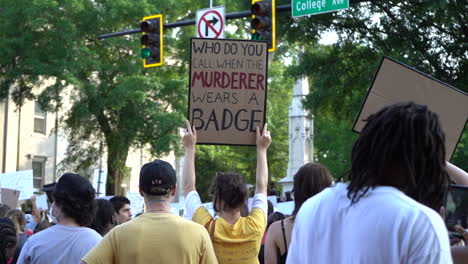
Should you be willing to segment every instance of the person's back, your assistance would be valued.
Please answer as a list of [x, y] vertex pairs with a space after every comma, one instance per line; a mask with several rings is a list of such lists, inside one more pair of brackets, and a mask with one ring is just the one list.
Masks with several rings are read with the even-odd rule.
[[35, 234], [29, 238], [23, 247], [17, 263], [48, 264], [79, 263], [81, 258], [100, 241], [102, 237], [95, 231], [87, 227], [90, 225], [95, 215], [95, 190], [87, 179], [77, 174], [71, 173], [65, 173], [60, 178], [54, 188], [53, 195], [54, 201], [51, 206], [50, 215], [55, 225]]
[[438, 213], [442, 206], [449, 183], [445, 159], [445, 137], [436, 114], [432, 112], [425, 106], [412, 103], [402, 103], [388, 106], [369, 116], [366, 123], [353, 147], [351, 158], [351, 167], [348, 174], [349, 182], [338, 184], [313, 197], [303, 204], [297, 216], [287, 260], [287, 264], [312, 263], [418, 263], [452, 263], [448, 233], [441, 217]]
[[261, 133], [257, 126], [256, 131], [257, 155], [256, 192], [253, 198], [251, 212], [244, 218], [241, 213], [247, 197], [247, 187], [242, 176], [236, 173], [217, 173], [209, 190], [210, 194], [213, 198], [213, 208], [219, 217], [213, 218], [202, 204], [200, 196], [196, 190], [195, 161], [195, 147], [197, 140], [196, 129], [186, 120], [187, 127], [183, 139], [185, 154], [183, 173], [183, 181], [185, 201], [184, 217], [204, 226], [210, 234], [217, 259], [220, 264], [254, 264], [259, 263], [258, 256], [260, 250], [261, 242], [267, 223], [266, 218], [268, 207], [266, 193], [267, 195], [268, 171], [266, 151], [271, 143], [271, 139], [266, 123]]
[[[347, 184], [339, 183], [335, 186], [327, 189], [305, 202], [296, 219], [291, 247], [295, 248], [289, 252], [288, 263], [447, 263], [442, 260], [450, 260], [450, 254], [448, 237], [446, 229], [433, 227], [443, 227], [443, 222], [441, 218], [435, 211], [413, 200], [394, 187], [382, 186], [369, 191], [359, 202], [350, 206], [351, 201], [347, 196]], [[301, 236], [308, 239], [299, 241], [298, 232], [302, 232]]]
[[156, 263], [199, 264], [208, 264], [217, 263], [210, 238], [203, 226], [196, 224], [171, 213], [171, 204], [177, 192], [177, 180], [175, 171], [169, 163], [161, 160], [156, 160], [144, 165], [140, 172], [140, 194], [144, 197], [146, 212], [132, 220], [116, 227], [109, 232], [97, 246], [82, 259], [83, 263], [89, 264], [118, 263], [125, 264], [129, 263], [136, 264]]
[[204, 207], [199, 207], [193, 216], [192, 220], [197, 223], [206, 227], [210, 234], [215, 252], [219, 263], [254, 263], [252, 260], [258, 261], [258, 253], [260, 249], [260, 242], [266, 226], [265, 213], [262, 207], [266, 208], [266, 203], [261, 202], [258, 193], [254, 198], [253, 208], [247, 217], [240, 217], [233, 225], [221, 217], [213, 218]]
[[[114, 228], [92, 252], [83, 258], [83, 261], [89, 264], [98, 263], [114, 263], [118, 264], [133, 263], [176, 263], [181, 264], [216, 263], [216, 259], [214, 255], [210, 239], [207, 232], [202, 226], [170, 213], [145, 213], [133, 220]], [[112, 256], [103, 256], [103, 254], [108, 254], [112, 251]]]
[[24, 245], [22, 251], [25, 251], [24, 257], [19, 259], [18, 263], [50, 264], [57, 263], [79, 263], [82, 257], [90, 250], [101, 240], [101, 236], [95, 231], [86, 227], [76, 227], [57, 224], [31, 236]]

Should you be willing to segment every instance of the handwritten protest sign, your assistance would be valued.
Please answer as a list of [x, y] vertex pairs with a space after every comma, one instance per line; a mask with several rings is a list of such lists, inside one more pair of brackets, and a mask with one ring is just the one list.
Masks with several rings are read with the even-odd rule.
[[268, 54], [266, 42], [247, 41], [241, 40], [205, 39], [191, 38], [191, 50], [188, 118], [193, 126], [197, 129], [198, 138], [197, 144], [255, 145], [255, 130], [257, 126], [262, 127], [265, 121], [267, 88], [267, 62]]
[[[273, 195], [271, 196], [267, 196], [267, 198], [272, 204], [274, 209], [275, 208], [276, 208], [278, 203], [277, 202], [277, 197]], [[253, 198], [249, 198], [248, 201], [248, 207], [249, 213], [252, 209], [253, 203]]]
[[468, 120], [468, 94], [399, 62], [387, 57], [383, 57], [381, 63], [354, 125], [353, 130], [357, 132], [361, 131], [365, 124], [365, 120], [372, 114], [384, 107], [391, 104], [410, 101], [427, 106], [432, 111], [438, 115], [443, 130], [446, 136], [446, 159], [449, 161], [454, 152]]
[[18, 204], [18, 200], [20, 193], [20, 191], [12, 189], [2, 188], [0, 188], [0, 204], [4, 204], [7, 205], [11, 208], [16, 208]]
[[47, 196], [48, 195], [44, 194], [36, 197], [36, 204], [38, 208], [42, 210], [46, 210], [50, 208], [48, 208]]
[[105, 197], [106, 195], [106, 189], [107, 175], [107, 171], [105, 170], [101, 170], [101, 175], [99, 175], [99, 169], [95, 169], [93, 175], [93, 180], [92, 184], [94, 189], [96, 190], [98, 198], [99, 197]]
[[0, 174], [0, 188], [6, 188], [15, 190], [19, 190], [20, 192], [19, 200], [24, 200], [29, 199], [33, 194], [33, 170], [24, 170], [26, 171], [21, 171], [8, 173]]

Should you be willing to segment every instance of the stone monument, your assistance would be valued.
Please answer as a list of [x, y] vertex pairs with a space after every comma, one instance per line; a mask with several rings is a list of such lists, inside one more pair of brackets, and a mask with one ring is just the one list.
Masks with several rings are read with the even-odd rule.
[[302, 101], [309, 92], [308, 80], [305, 76], [295, 81], [293, 98], [289, 108], [289, 158], [288, 163], [287, 176], [280, 180], [279, 182], [282, 186], [282, 197], [285, 197], [285, 192], [291, 192], [293, 188], [293, 177], [300, 167], [306, 163], [313, 161], [313, 121], [310, 117], [309, 113], [303, 108]]

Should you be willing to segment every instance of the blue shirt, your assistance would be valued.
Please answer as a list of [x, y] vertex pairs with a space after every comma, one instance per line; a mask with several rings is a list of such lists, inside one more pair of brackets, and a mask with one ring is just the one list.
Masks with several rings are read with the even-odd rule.
[[37, 264], [56, 264], [63, 263], [76, 264], [80, 263], [81, 258], [97, 244], [99, 243], [102, 238], [96, 231], [86, 227], [74, 227], [64, 226], [59, 224], [48, 228], [30, 237], [24, 245], [22, 249], [17, 264], [26, 264], [30, 263]]

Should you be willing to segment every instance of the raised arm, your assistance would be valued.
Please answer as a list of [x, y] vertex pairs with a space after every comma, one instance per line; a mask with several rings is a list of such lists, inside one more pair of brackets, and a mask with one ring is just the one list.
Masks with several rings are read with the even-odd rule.
[[267, 193], [268, 175], [267, 154], [267, 150], [271, 143], [270, 133], [267, 128], [267, 124], [265, 123], [262, 133], [257, 126], [256, 131], [257, 157], [256, 183], [256, 193], [263, 193], [266, 197]]
[[183, 187], [184, 197], [186, 197], [188, 193], [195, 190], [196, 177], [195, 174], [195, 148], [197, 137], [195, 127], [191, 127], [191, 126], [188, 120], [186, 120], [186, 125], [187, 127], [183, 139], [183, 143], [185, 152], [185, 156], [183, 169], [182, 173], [183, 181]]
[[447, 169], [447, 173], [448, 173], [451, 180], [457, 184], [463, 185], [467, 185], [468, 187], [468, 173], [466, 172], [454, 165], [449, 162], [446, 162]]
[[34, 218], [35, 223], [39, 223], [41, 219], [41, 216], [39, 208], [37, 206], [37, 199], [36, 195], [32, 195], [31, 197], [32, 209], [31, 211], [32, 215]]

